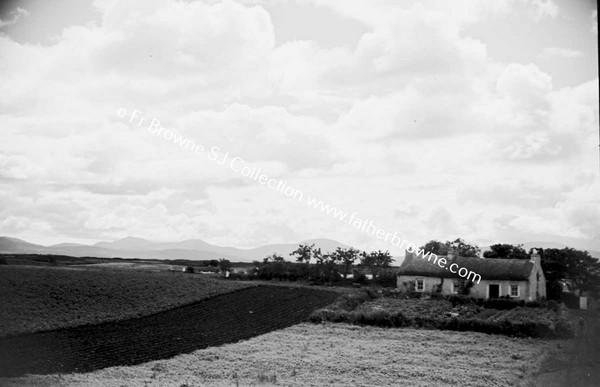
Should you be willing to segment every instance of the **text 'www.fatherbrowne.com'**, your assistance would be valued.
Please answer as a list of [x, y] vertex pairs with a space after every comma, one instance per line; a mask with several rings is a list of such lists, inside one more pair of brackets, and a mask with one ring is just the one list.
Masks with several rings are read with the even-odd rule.
[[[305, 194], [282, 179], [272, 178], [265, 174], [260, 167], [247, 163], [241, 156], [234, 156], [215, 145], [209, 147], [179, 134], [175, 129], [162, 127], [159, 120], [155, 118], [151, 119], [144, 118], [140, 110], [135, 109], [129, 117], [128, 123], [133, 124], [140, 128], [147, 126], [147, 131], [152, 134], [199, 156], [205, 157], [210, 161], [219, 165], [228, 166], [230, 170], [244, 177], [256, 182], [284, 195], [289, 198], [294, 199], [337, 219], [342, 222], [400, 249], [406, 248], [409, 252], [416, 252], [422, 259], [426, 259], [433, 264], [457, 274], [461, 277], [479, 281], [481, 278], [478, 274], [452, 263], [448, 266], [447, 260], [432, 253], [419, 249], [413, 244], [400, 237], [397, 232], [387, 232], [383, 229], [376, 226], [373, 221], [359, 217], [357, 212], [352, 212], [348, 217], [348, 212]], [[119, 108], [116, 114], [121, 118], [125, 118], [129, 115], [126, 108]]]

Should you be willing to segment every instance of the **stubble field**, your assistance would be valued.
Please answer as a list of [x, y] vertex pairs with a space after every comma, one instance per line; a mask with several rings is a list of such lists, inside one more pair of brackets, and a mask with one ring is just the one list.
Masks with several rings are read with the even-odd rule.
[[271, 385], [294, 386], [388, 386], [396, 385], [416, 386], [447, 385], [476, 386], [530, 386], [533, 375], [539, 370], [544, 354], [559, 350], [566, 342], [535, 339], [520, 339], [480, 333], [362, 327], [343, 324], [309, 324], [305, 323], [259, 336], [243, 342], [208, 348], [172, 358], [131, 367], [114, 367], [85, 374], [35, 376], [0, 380], [8, 386], [32, 385], [81, 386], [234, 386]]

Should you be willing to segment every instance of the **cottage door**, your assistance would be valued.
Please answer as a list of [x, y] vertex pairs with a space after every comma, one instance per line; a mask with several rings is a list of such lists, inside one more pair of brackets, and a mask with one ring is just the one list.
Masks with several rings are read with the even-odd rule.
[[500, 294], [499, 295], [500, 291], [499, 286], [498, 284], [490, 284], [489, 287], [489, 298], [498, 298]]

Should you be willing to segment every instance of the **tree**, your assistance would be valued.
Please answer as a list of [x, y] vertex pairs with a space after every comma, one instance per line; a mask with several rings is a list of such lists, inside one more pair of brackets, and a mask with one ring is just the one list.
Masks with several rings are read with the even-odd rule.
[[368, 253], [364, 251], [360, 253], [360, 265], [369, 268], [370, 271], [373, 275], [375, 264], [375, 257], [371, 254], [373, 253]]
[[374, 257], [375, 262], [375, 266], [379, 268], [390, 268], [392, 261], [393, 263], [393, 259], [389, 251], [381, 252], [383, 251], [379, 250], [376, 252], [370, 253], [375, 256]]
[[443, 256], [447, 255], [448, 251], [448, 247], [446, 244], [436, 240], [431, 240], [424, 245], [419, 248], [421, 250], [435, 254], [439, 256]]
[[312, 257], [316, 260], [316, 264], [318, 265], [322, 265], [327, 262], [329, 258], [329, 254], [323, 254], [321, 250], [321, 248], [313, 248], [312, 251]]
[[314, 245], [315, 244], [307, 245], [300, 244], [298, 248], [294, 251], [289, 254], [291, 256], [297, 256], [296, 260], [301, 263], [304, 262], [308, 265], [313, 257]]
[[354, 263], [358, 258], [360, 251], [353, 248], [345, 249], [338, 247], [335, 252], [332, 253], [331, 256], [335, 263], [341, 265], [344, 278], [346, 278], [350, 272]]
[[226, 259], [220, 259], [219, 262], [219, 268], [222, 273], [226, 273], [225, 272], [230, 270], [232, 266], [230, 261]]
[[285, 259], [281, 256], [275, 253], [274, 253], [270, 256], [266, 257], [263, 259], [263, 263], [276, 262], [285, 262]]
[[317, 257], [317, 263], [316, 267], [318, 272], [318, 277], [325, 281], [332, 282], [336, 282], [340, 280], [340, 270], [341, 256], [335, 252], [331, 254], [321, 254], [320, 250], [318, 250]]
[[[563, 288], [563, 282], [567, 275], [566, 259], [559, 249], [549, 249], [545, 250], [541, 248], [536, 249], [541, 258], [541, 264], [546, 280], [546, 295], [548, 299], [560, 300]], [[533, 249], [529, 249], [531, 254]]]
[[449, 248], [453, 248], [456, 255], [466, 257], [479, 257], [480, 251], [479, 247], [469, 244], [462, 240], [459, 238], [454, 241], [446, 241], [445, 243], [435, 240], [431, 240], [424, 245], [418, 249], [438, 255], [444, 256], [448, 254]]
[[587, 251], [582, 251], [567, 247], [567, 248], [562, 249], [562, 253], [567, 257], [566, 261], [567, 277], [567, 286], [571, 292], [576, 293], [580, 298], [583, 292], [596, 290], [600, 283], [600, 264], [598, 259], [591, 257]]
[[270, 280], [274, 278], [281, 280], [288, 278], [288, 262], [286, 262], [284, 258], [274, 253], [272, 255], [264, 258], [262, 263], [258, 271], [259, 278]]
[[[296, 258], [297, 262], [306, 262], [306, 271], [310, 273], [309, 277], [317, 277], [322, 279], [327, 275], [324, 273], [330, 271], [331, 255], [327, 254], [323, 254], [320, 248], [315, 248], [315, 244], [305, 245], [300, 244], [298, 248], [289, 255], [292, 256], [297, 256]], [[310, 263], [313, 258], [316, 262], [316, 267], [310, 268]]]
[[452, 242], [448, 241], [447, 240], [446, 244], [449, 248], [452, 247], [458, 256], [467, 257], [479, 257], [480, 253], [480, 248], [474, 245], [471, 245], [459, 238]]
[[381, 271], [381, 269], [388, 268], [390, 267], [393, 260], [389, 252], [390, 251], [383, 252], [380, 250], [376, 251], [372, 251], [371, 253], [362, 252], [360, 260], [361, 260], [361, 265], [366, 266], [369, 268], [374, 277], [377, 277]]
[[495, 244], [490, 246], [491, 250], [484, 252], [483, 257], [486, 258], [512, 259], [529, 259], [530, 257], [528, 253], [523, 249], [522, 245], [500, 244]]
[[562, 249], [537, 249], [541, 256], [541, 263], [547, 283], [547, 298], [552, 299], [559, 299], [563, 289], [563, 283], [572, 292], [580, 296], [586, 291], [591, 291], [595, 293], [599, 290], [600, 282], [600, 262], [595, 258], [590, 256], [588, 252], [567, 247]]
[[300, 263], [305, 262], [306, 266], [305, 267], [305, 271], [310, 279], [310, 262], [313, 257], [313, 252], [315, 244], [307, 245], [300, 244], [298, 248], [294, 251], [289, 254], [291, 256], [296, 256], [296, 261]]

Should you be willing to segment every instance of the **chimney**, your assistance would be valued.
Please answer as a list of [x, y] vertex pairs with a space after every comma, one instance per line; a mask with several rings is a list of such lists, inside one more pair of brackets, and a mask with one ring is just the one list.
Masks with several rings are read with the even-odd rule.
[[541, 265], [541, 258], [536, 249], [533, 249], [532, 252], [530, 260], [536, 266], [540, 267]]
[[455, 255], [455, 251], [453, 247], [449, 247], [448, 249], [447, 256], [447, 260], [449, 260], [449, 261], [455, 258], [456, 254]]
[[405, 251], [405, 257], [404, 262], [408, 263], [412, 261], [415, 257], [417, 255], [413, 252], [409, 252], [409, 251], [407, 248]]

